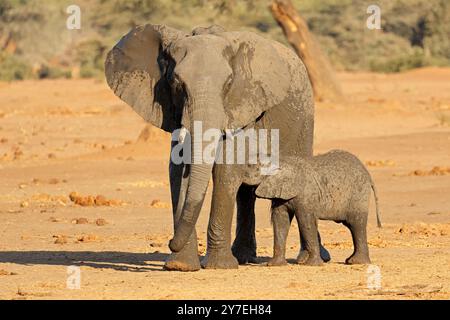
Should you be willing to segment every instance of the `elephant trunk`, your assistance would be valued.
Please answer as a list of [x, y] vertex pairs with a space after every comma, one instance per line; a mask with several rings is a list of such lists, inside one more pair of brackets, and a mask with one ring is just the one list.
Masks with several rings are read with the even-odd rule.
[[189, 183], [187, 191], [186, 198], [183, 208], [182, 214], [178, 222], [176, 223], [175, 234], [169, 245], [172, 252], [180, 252], [187, 242], [194, 229], [202, 207], [212, 169], [213, 164], [202, 164], [200, 165], [191, 165]]
[[191, 144], [191, 160], [189, 178], [186, 195], [181, 216], [179, 220], [176, 224], [174, 238], [170, 241], [169, 246], [172, 252], [177, 252], [181, 251], [189, 239], [194, 229], [201, 210], [209, 182], [211, 176], [217, 149], [220, 143], [222, 129], [225, 117], [223, 109], [222, 103], [211, 103], [210, 99], [204, 99], [204, 95], [200, 95], [203, 99], [197, 99], [192, 116], [195, 120], [190, 122]]

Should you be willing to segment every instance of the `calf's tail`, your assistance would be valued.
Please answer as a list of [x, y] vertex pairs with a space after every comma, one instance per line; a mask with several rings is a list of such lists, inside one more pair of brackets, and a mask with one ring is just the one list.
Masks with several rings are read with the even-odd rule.
[[379, 207], [377, 191], [374, 183], [373, 182], [372, 178], [370, 178], [371, 187], [373, 191], [375, 202], [376, 210], [377, 226], [378, 228], [382, 228], [381, 220], [380, 216]]

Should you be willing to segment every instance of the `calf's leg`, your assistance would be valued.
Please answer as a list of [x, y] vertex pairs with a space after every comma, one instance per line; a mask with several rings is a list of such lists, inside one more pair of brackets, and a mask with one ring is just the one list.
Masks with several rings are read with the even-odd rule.
[[354, 252], [350, 257], [345, 260], [346, 264], [370, 264], [369, 251], [367, 241], [367, 222], [368, 213], [367, 211], [363, 212], [350, 213], [348, 216], [348, 220], [343, 224], [350, 229], [354, 246]]
[[317, 226], [317, 220], [313, 214], [308, 212], [299, 212], [297, 209], [296, 215], [300, 234], [304, 242], [304, 249], [307, 253], [307, 258], [303, 260], [304, 256], [300, 251], [299, 257], [296, 261], [300, 264], [310, 265], [314, 266], [321, 265], [323, 261], [320, 254], [320, 245]]
[[292, 217], [293, 217], [288, 210], [285, 205], [280, 205], [275, 201], [273, 201], [272, 206], [272, 219], [274, 239], [273, 256], [268, 262], [268, 266], [278, 266], [287, 264], [285, 256], [286, 246], [286, 241], [288, 234]]

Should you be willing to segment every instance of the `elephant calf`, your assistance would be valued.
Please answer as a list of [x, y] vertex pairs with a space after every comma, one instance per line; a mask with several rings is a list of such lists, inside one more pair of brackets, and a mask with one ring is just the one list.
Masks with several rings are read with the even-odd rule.
[[256, 190], [256, 196], [261, 198], [272, 199], [272, 217], [274, 232], [274, 255], [268, 265], [281, 265], [286, 263], [285, 256], [286, 240], [291, 220], [295, 214], [298, 223], [301, 239], [305, 244], [306, 250], [297, 257], [297, 263], [309, 265], [321, 265], [322, 261], [319, 249], [319, 240], [317, 230], [317, 219], [330, 220], [343, 224], [351, 230], [354, 247], [354, 253], [346, 260], [346, 264], [365, 264], [370, 263], [366, 231], [370, 193], [372, 188], [374, 194], [378, 227], [382, 227], [379, 214], [377, 193], [369, 172], [357, 157], [347, 152], [339, 150], [334, 150], [324, 154], [304, 159], [292, 158], [287, 161], [276, 174], [265, 177]]

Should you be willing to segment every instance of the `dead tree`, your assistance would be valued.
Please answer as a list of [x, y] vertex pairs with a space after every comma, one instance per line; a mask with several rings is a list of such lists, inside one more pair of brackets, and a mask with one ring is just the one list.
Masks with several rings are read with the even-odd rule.
[[303, 61], [308, 71], [309, 77], [313, 87], [315, 98], [320, 101], [325, 100], [341, 100], [343, 96], [341, 88], [335, 76], [335, 74], [328, 59], [322, 51], [317, 41], [310, 31], [305, 21], [300, 16], [290, 0], [273, 0], [270, 6], [271, 11], [273, 16], [282, 29], [288, 41], [293, 47], [298, 55]]

